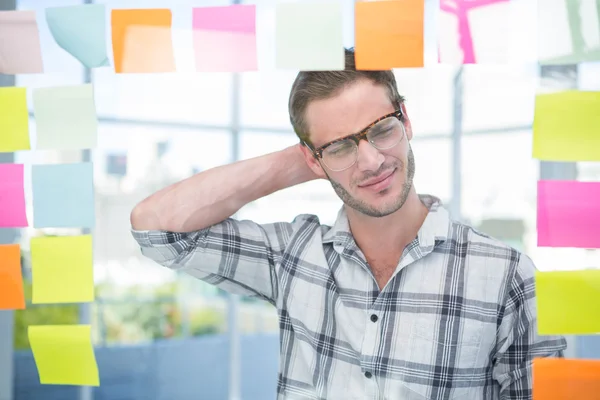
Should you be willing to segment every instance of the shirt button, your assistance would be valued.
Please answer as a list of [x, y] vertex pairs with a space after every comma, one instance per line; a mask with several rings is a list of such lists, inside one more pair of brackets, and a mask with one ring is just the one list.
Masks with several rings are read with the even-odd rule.
[[364, 373], [365, 377], [370, 379], [372, 376], [371, 372], [368, 371]]
[[373, 322], [377, 322], [378, 320], [378, 316], [376, 314], [372, 314], [370, 318], [371, 321]]

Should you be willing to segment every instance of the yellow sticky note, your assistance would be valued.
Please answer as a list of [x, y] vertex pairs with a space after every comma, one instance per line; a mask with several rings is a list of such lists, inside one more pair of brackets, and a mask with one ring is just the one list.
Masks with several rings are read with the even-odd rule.
[[32, 304], [94, 302], [93, 258], [92, 249], [92, 235], [81, 235], [78, 236], [36, 237], [31, 239], [32, 291]]
[[74, 385], [83, 386], [99, 386], [99, 374], [91, 339], [91, 325], [44, 325], [42, 326], [28, 326], [28, 335], [40, 379], [40, 384]]
[[600, 270], [578, 270], [576, 271], [564, 271], [536, 272], [535, 278], [538, 319], [538, 330], [540, 335], [569, 334], [587, 334], [600, 333]]
[[600, 161], [600, 92], [571, 90], [556, 93], [540, 94], [536, 96], [534, 121], [533, 126], [533, 157], [540, 160], [553, 161]]
[[0, 152], [11, 152], [23, 150], [30, 150], [29, 125], [29, 121], [26, 92], [26, 88], [16, 87], [7, 87], [5, 88], [0, 88]]

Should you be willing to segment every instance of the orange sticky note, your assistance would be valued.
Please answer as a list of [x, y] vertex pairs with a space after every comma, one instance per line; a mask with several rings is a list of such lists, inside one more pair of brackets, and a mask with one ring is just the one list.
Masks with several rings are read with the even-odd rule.
[[587, 400], [598, 399], [600, 392], [600, 361], [594, 360], [547, 358], [535, 358], [533, 364], [533, 400], [557, 400], [568, 399]]
[[172, 36], [172, 14], [170, 9], [114, 9], [111, 13], [112, 35], [115, 73], [162, 73], [175, 71], [175, 63]]
[[22, 275], [21, 276], [20, 246], [17, 244], [10, 244], [8, 245], [0, 245], [0, 309], [25, 309], [25, 304]]
[[397, 68], [416, 68], [424, 66], [424, 0], [395, 0], [393, 1], [359, 1], [355, 3], [355, 58], [357, 70], [383, 70]]

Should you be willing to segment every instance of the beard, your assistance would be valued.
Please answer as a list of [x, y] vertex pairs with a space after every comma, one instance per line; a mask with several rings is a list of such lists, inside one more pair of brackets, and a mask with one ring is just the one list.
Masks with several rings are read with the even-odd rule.
[[[354, 197], [340, 184], [332, 179], [327, 175], [328, 179], [337, 195], [342, 200], [344, 204], [361, 213], [370, 217], [374, 217], [379, 218], [384, 217], [393, 213], [400, 209], [405, 204], [413, 184], [413, 180], [415, 172], [415, 163], [413, 151], [409, 143], [409, 148], [406, 165], [394, 165], [390, 166], [382, 165], [381, 171], [371, 175], [378, 176], [383, 170], [390, 169], [389, 167], [395, 167], [399, 169], [395, 173], [405, 172], [406, 178], [403, 184], [401, 192], [397, 198], [393, 199], [392, 203], [377, 207], [369, 204]], [[380, 194], [384, 194], [390, 189], [384, 189]]]

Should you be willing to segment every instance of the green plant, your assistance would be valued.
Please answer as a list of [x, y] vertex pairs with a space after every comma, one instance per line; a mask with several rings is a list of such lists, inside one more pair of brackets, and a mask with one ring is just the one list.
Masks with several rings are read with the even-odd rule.
[[194, 337], [204, 335], [222, 333], [224, 330], [224, 315], [216, 310], [207, 308], [204, 308], [194, 311], [190, 315], [190, 335]]
[[32, 325], [48, 325], [55, 324], [59, 325], [66, 324], [77, 324], [79, 317], [79, 306], [70, 304], [66, 305], [30, 305], [32, 289], [31, 283], [24, 280], [24, 289], [25, 297], [29, 304], [25, 310], [16, 310], [14, 314], [14, 348], [17, 350], [28, 350], [30, 347], [28, 336], [28, 327]]

